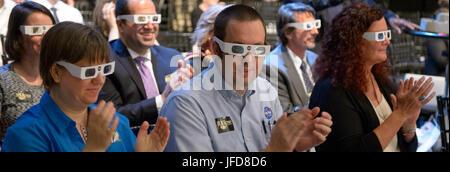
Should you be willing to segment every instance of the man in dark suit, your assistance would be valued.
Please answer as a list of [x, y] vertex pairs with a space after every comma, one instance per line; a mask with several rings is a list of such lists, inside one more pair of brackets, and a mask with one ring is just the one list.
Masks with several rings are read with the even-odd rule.
[[178, 60], [178, 71], [176, 65], [177, 61], [173, 64], [174, 58], [180, 57], [180, 53], [176, 50], [160, 46], [154, 45], [159, 29], [160, 16], [156, 15], [155, 4], [150, 0], [118, 0], [116, 6], [117, 25], [119, 30], [120, 38], [110, 43], [112, 60], [116, 62], [115, 71], [113, 75], [109, 75], [104, 86], [99, 98], [108, 101], [112, 101], [115, 105], [118, 112], [129, 118], [131, 126], [140, 126], [142, 122], [147, 121], [152, 124], [156, 123], [159, 111], [168, 95], [178, 86], [191, 77], [193, 71], [190, 65], [183, 67], [184, 63]]
[[267, 65], [265, 76], [269, 78], [272, 77], [269, 81], [277, 88], [280, 102], [285, 112], [293, 112], [295, 107], [307, 108], [309, 101], [309, 97], [314, 86], [314, 81], [312, 75], [312, 66], [317, 58], [317, 54], [307, 50], [315, 47], [315, 38], [318, 34], [318, 28], [320, 28], [320, 20], [315, 20], [315, 11], [311, 6], [301, 3], [292, 3], [284, 5], [279, 9], [277, 19], [277, 32], [282, 44], [272, 51], [270, 55], [265, 60], [265, 65]]

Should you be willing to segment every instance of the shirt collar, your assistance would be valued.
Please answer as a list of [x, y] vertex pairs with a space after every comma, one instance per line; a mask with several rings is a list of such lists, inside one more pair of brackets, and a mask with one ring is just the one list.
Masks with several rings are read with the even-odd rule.
[[[216, 71], [215, 74], [220, 74], [221, 76], [218, 78], [222, 78], [222, 86], [219, 90], [215, 90], [217, 91], [224, 97], [228, 99], [230, 99], [234, 97], [238, 97], [240, 98], [244, 96], [246, 97], [250, 97], [251, 96], [256, 92], [255, 89], [248, 89], [244, 95], [242, 95], [238, 93], [233, 89], [232, 89], [233, 87], [231, 86], [224, 80], [222, 75], [221, 74], [222, 73], [216, 70], [221, 70], [220, 69], [220, 67], [217, 67], [214, 65], [209, 67], [205, 73], [209, 71], [210, 72], [214, 72], [215, 69]], [[254, 88], [257, 77], [249, 86], [248, 88]], [[214, 82], [214, 78], [216, 77], [212, 77], [210, 82]], [[205, 76], [214, 76], [212, 75], [202, 75]]]
[[[140, 56], [142, 55], [140, 55], [131, 49], [129, 48], [127, 48], [128, 51], [133, 60]], [[146, 60], [151, 61], [151, 54], [149, 50], [145, 53], [144, 57], [143, 55], [142, 57], [146, 58]]]
[[50, 96], [48, 92], [45, 92], [42, 97], [40, 101], [40, 105], [42, 109], [49, 118], [60, 132], [65, 132], [68, 127], [73, 127], [75, 126], [75, 122], [66, 115], [54, 101]]
[[298, 56], [288, 47], [286, 47], [288, 52], [289, 56], [297, 67], [300, 68], [300, 67], [304, 61], [305, 59], [306, 61], [306, 50], [305, 53], [303, 60]]

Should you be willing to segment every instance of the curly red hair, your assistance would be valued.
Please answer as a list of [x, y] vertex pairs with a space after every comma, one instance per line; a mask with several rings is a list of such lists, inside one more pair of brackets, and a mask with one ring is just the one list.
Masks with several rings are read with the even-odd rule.
[[[333, 19], [331, 26], [329, 26], [324, 35], [322, 42], [322, 50], [314, 66], [315, 74], [315, 78], [319, 80], [330, 77], [334, 86], [342, 86], [346, 89], [356, 90], [363, 94], [367, 89], [366, 87], [368, 70], [361, 56], [361, 47], [362, 35], [368, 30], [372, 23], [381, 19], [384, 17], [382, 10], [378, 8], [369, 6], [361, 3], [357, 3], [347, 8]], [[372, 72], [378, 80], [383, 84], [388, 84], [389, 82], [390, 65], [386, 62], [375, 65], [372, 69]]]

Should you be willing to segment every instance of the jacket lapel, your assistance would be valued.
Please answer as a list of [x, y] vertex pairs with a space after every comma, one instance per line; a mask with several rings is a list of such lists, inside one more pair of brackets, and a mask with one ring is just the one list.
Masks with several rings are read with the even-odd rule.
[[291, 78], [291, 82], [293, 82], [295, 91], [298, 96], [299, 98], [300, 96], [300, 100], [304, 105], [308, 104], [309, 100], [309, 98], [307, 94], [303, 85], [303, 81], [300, 80], [300, 77], [294, 64], [294, 63], [290, 57], [286, 47], [284, 46], [282, 46], [281, 53], [288, 76]]
[[[372, 130], [376, 128], [380, 125], [379, 120], [375, 111], [370, 101], [365, 95], [364, 93], [360, 94], [350, 91], [349, 92], [351, 95], [352, 93], [355, 98], [356, 96], [356, 103], [358, 103], [361, 107], [362, 113], [367, 115], [361, 115], [366, 117], [367, 118], [363, 120], [367, 120], [366, 123], [370, 125], [367, 129], [371, 131]], [[393, 107], [392, 102], [390, 98], [390, 93], [392, 93], [392, 90], [388, 89], [388, 87], [382, 84], [376, 79], [377, 82], [384, 97], [388, 103], [391, 109], [394, 110]]]
[[162, 63], [164, 60], [159, 58], [165, 58], [161, 56], [161, 55], [158, 51], [155, 44], [155, 46], [152, 46], [150, 50], [151, 50], [152, 57], [151, 58], [154, 76], [155, 76], [155, 80], [157, 84], [160, 93], [162, 93], [166, 87], [165, 76], [163, 72], [165, 70], [160, 68], [167, 68], [167, 65]]
[[146, 94], [144, 86], [138, 70], [137, 70], [136, 66], [131, 57], [127, 49], [120, 39], [112, 43], [112, 46], [114, 50], [118, 56], [117, 60], [124, 68], [129, 74], [129, 75], [134, 82], [138, 88], [139, 92], [143, 97], [147, 97]]

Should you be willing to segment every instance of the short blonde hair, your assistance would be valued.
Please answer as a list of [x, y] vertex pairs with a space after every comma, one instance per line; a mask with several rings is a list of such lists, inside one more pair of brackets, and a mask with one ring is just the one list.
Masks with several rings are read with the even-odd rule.
[[211, 6], [210, 6], [207, 10], [203, 12], [198, 22], [195, 30], [192, 36], [191, 35], [192, 44], [200, 46], [207, 42], [206, 38], [207, 38], [208, 34], [214, 29], [214, 22], [217, 16], [221, 11], [229, 6], [230, 5], [216, 4]]

